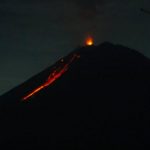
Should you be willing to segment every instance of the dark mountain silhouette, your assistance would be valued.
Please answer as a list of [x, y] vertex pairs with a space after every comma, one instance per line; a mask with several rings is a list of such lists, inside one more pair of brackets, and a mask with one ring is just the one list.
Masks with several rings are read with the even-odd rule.
[[[81, 47], [77, 49], [70, 54], [42, 72], [2, 96], [0, 100], [0, 147], [6, 147], [10, 146], [15, 149], [30, 148], [34, 149], [38, 148], [49, 149], [63, 148], [68, 149], [109, 149], [126, 149], [140, 147], [144, 150], [144, 147], [149, 145], [150, 135], [150, 129], [149, 125], [150, 111], [150, 60], [138, 52], [120, 45], [115, 45], [106, 42], [98, 46]], [[36, 89], [49, 81], [50, 80], [56, 80], [47, 86], [43, 86], [43, 88], [33, 95], [24, 100], [23, 98], [28, 95]], [[61, 72], [64, 68], [65, 72]]]

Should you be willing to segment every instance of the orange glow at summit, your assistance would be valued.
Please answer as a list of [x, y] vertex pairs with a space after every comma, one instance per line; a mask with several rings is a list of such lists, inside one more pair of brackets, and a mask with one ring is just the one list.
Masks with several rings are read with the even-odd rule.
[[90, 36], [88, 36], [85, 41], [86, 46], [92, 46], [94, 43], [94, 39]]

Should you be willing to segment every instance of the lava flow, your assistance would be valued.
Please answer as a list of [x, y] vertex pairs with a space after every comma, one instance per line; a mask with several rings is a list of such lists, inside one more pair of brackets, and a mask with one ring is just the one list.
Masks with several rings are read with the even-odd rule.
[[[57, 68], [51, 73], [50, 74], [45, 82], [41, 85], [32, 91], [24, 97], [23, 98], [22, 100], [25, 101], [27, 100], [34, 95], [46, 87], [50, 85], [65, 73], [68, 69], [71, 63], [76, 59], [80, 57], [79, 55], [75, 54], [71, 57], [71, 58], [68, 63], [65, 63], [61, 66]], [[63, 63], [63, 59], [62, 58], [61, 63]]]

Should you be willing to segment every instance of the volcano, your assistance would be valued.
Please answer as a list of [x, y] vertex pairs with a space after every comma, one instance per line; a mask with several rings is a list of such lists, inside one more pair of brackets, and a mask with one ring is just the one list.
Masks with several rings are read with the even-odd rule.
[[26, 148], [27, 149], [45, 148], [52, 149], [61, 148], [70, 149], [109, 149], [126, 149], [138, 147], [144, 148], [144, 146], [149, 144], [150, 136], [150, 128], [149, 123], [150, 119], [150, 60], [140, 53], [135, 50], [126, 47], [105, 42], [97, 46], [91, 46], [79, 47], [67, 56], [59, 60], [53, 65], [0, 97], [0, 147], [9, 147], [16, 149]]

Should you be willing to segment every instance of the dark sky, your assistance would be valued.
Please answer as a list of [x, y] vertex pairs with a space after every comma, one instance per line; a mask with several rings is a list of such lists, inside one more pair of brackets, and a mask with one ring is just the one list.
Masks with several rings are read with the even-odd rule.
[[85, 38], [88, 34], [94, 35], [96, 45], [104, 41], [109, 41], [131, 47], [138, 50], [150, 58], [150, 15], [141, 12], [139, 8], [150, 10], [150, 0], [0, 0], [0, 66], [1, 70], [0, 77], [0, 95], [17, 85], [23, 82], [29, 78], [55, 62], [59, 58], [67, 54], [79, 45], [82, 45]]

